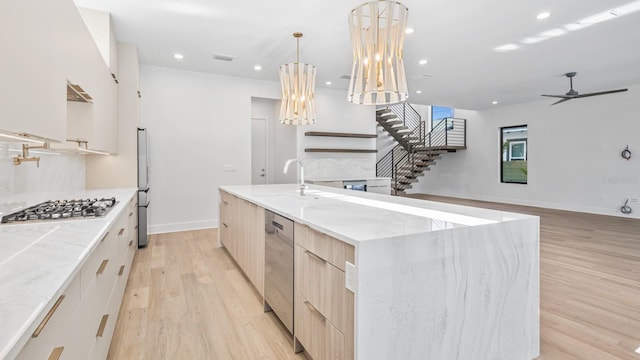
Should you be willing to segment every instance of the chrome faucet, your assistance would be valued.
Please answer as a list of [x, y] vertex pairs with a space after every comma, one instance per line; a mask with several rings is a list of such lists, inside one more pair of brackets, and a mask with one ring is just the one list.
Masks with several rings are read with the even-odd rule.
[[296, 162], [299, 164], [300, 168], [300, 184], [299, 186], [300, 196], [304, 196], [304, 190], [308, 188], [307, 187], [304, 182], [304, 164], [302, 160], [298, 159], [289, 159], [285, 164], [283, 173], [286, 174], [291, 163]]

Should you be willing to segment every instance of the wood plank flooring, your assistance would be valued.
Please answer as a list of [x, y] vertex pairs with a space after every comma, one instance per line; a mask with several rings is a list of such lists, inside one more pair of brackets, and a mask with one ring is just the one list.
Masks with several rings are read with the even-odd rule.
[[[214, 359], [218, 360], [237, 359], [306, 359], [302, 354], [294, 355], [288, 333], [272, 313], [263, 313], [261, 302], [251, 286], [218, 242], [216, 229], [152, 235], [148, 248], [137, 250], [108, 358], [113, 359]], [[426, 199], [533, 214], [541, 217], [541, 360], [639, 360], [640, 356], [633, 351], [640, 346], [640, 220], [627, 219], [511, 205], [420, 195], [412, 196]]]
[[293, 354], [293, 344], [291, 336], [272, 313], [264, 313], [262, 302], [250, 284], [233, 262], [225, 249], [220, 246], [217, 236], [217, 229], [153, 235], [147, 248], [137, 250], [132, 267], [108, 357], [115, 360], [143, 359], [147, 360], [178, 359], [192, 360], [261, 359], [307, 359], [303, 354]]
[[634, 352], [640, 345], [640, 220], [487, 202], [417, 194], [409, 197], [501, 210], [525, 213], [540, 216], [541, 225], [540, 266], [541, 308], [541, 355], [538, 360], [625, 360], [640, 359], [640, 354]]

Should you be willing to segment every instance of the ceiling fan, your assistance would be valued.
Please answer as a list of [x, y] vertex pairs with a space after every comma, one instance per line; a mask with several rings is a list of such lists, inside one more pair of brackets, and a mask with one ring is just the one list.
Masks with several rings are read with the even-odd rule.
[[570, 82], [570, 90], [564, 95], [543, 95], [541, 96], [559, 98], [561, 99], [550, 105], [555, 105], [566, 101], [578, 98], [610, 94], [613, 93], [623, 92], [628, 90], [627, 88], [623, 89], [611, 90], [590, 93], [580, 94], [573, 89], [573, 85], [572, 81], [573, 77], [578, 73], [575, 72], [569, 72], [564, 75], [569, 78]]

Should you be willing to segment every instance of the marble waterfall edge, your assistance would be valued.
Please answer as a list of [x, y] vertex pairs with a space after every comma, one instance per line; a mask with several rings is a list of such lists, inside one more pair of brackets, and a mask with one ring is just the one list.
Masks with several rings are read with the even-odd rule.
[[357, 327], [358, 359], [479, 359], [530, 360], [539, 356], [540, 343], [539, 320], [539, 218], [533, 218], [403, 237], [392, 242], [381, 240], [360, 243], [357, 251], [358, 283], [356, 306]]

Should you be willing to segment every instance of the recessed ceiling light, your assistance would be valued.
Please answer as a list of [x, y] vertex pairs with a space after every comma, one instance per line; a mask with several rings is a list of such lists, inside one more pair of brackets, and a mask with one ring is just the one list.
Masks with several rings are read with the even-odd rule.
[[417, 89], [416, 94], [421, 94], [422, 92], [422, 90], [418, 90]]
[[493, 106], [494, 105], [498, 104], [498, 101], [492, 101]]
[[548, 12], [543, 12], [539, 14], [536, 17], [537, 20], [542, 20], [547, 18], [550, 17], [551, 14]]
[[174, 58], [180, 60], [184, 58], [184, 56], [183, 55], [179, 53], [175, 53], [174, 56]]
[[519, 48], [519, 46], [515, 44], [506, 44], [495, 48], [494, 50], [500, 52], [505, 52], [515, 50]]
[[406, 34], [410, 34], [414, 33], [414, 29], [412, 28], [406, 28], [405, 32]]
[[325, 84], [328, 85], [332, 85], [332, 82], [330, 81], [326, 81]]
[[419, 64], [422, 65], [424, 65], [428, 63], [428, 59], [421, 59], [420, 61], [419, 59]]
[[254, 70], [258, 71], [262, 70], [262, 67], [259, 65], [255, 65], [254, 68]]
[[549, 30], [541, 33], [539, 36], [546, 37], [555, 37], [563, 35], [567, 33], [567, 31], [563, 29], [559, 28], [557, 28], [555, 29]]

